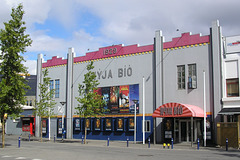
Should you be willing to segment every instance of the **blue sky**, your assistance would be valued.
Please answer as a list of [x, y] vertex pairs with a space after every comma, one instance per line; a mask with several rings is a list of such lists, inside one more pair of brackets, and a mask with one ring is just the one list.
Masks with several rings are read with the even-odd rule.
[[156, 30], [162, 30], [164, 36], [166, 41], [170, 41], [172, 38], [180, 36], [184, 32], [192, 32], [192, 34], [201, 33], [203, 36], [209, 34], [209, 28], [214, 20], [218, 19], [223, 29], [223, 36], [240, 35], [240, 0], [211, 0], [180, 0], [146, 0], [83, 0], [0, 0], [0, 28], [3, 28], [3, 22], [10, 20], [11, 7], [16, 7], [19, 2], [23, 3], [25, 13], [24, 20], [26, 22], [27, 32], [31, 37], [33, 41], [32, 46], [28, 48], [24, 56], [27, 61], [26, 66], [28, 67], [31, 74], [35, 74], [36, 66], [37, 54], [42, 53], [45, 60], [49, 59], [53, 56], [57, 56], [66, 58], [69, 47], [73, 47], [77, 56], [85, 55], [87, 51], [94, 51], [101, 47], [117, 44], [131, 45], [134, 44], [146, 45], [153, 44], [153, 40]]

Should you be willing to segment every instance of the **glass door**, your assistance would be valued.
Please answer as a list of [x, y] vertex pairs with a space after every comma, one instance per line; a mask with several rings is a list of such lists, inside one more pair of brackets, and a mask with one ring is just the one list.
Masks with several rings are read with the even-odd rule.
[[189, 142], [191, 139], [191, 121], [189, 120], [180, 120], [179, 123], [179, 142]]

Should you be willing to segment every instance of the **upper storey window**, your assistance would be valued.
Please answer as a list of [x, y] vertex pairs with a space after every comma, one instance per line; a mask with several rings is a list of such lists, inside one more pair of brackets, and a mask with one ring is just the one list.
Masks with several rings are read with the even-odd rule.
[[197, 87], [197, 77], [196, 64], [189, 64], [188, 67], [188, 88], [191, 89], [196, 89]]
[[229, 97], [238, 97], [239, 95], [239, 76], [238, 69], [239, 71], [238, 64], [238, 60], [231, 60], [229, 61], [225, 61], [225, 70], [226, 86], [226, 96]]
[[177, 66], [177, 81], [178, 89], [185, 89], [185, 65], [180, 65], [182, 66]]
[[233, 79], [228, 79], [226, 80], [227, 86], [227, 97], [238, 97], [239, 95], [239, 79], [237, 78]]

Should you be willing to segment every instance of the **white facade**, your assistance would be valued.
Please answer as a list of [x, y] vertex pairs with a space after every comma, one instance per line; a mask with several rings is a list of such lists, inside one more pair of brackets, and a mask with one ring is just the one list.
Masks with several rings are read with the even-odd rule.
[[[223, 61], [222, 68], [223, 72], [222, 73], [223, 81], [222, 85], [223, 91], [223, 96], [222, 100], [223, 104], [223, 109], [225, 109], [224, 115], [235, 115], [240, 114], [240, 113], [237, 112], [238, 108], [240, 111], [240, 106], [239, 85], [239, 75], [240, 65], [239, 67], [240, 59], [240, 36], [232, 36], [230, 37], [225, 37], [223, 38], [224, 44], [224, 48]], [[235, 109], [235, 111], [234, 112], [230, 111], [231, 110], [226, 111], [226, 109]], [[226, 119], [226, 117], [224, 121], [228, 121]]]

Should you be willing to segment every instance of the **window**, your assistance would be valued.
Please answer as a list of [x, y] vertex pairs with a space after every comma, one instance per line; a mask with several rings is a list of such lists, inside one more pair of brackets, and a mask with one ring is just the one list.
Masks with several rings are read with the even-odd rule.
[[239, 79], [237, 78], [233, 79], [228, 79], [226, 80], [227, 86], [227, 97], [235, 97], [239, 96]]
[[55, 98], [59, 98], [59, 94], [60, 80], [58, 79], [56, 80], [55, 81]]
[[188, 87], [189, 89], [193, 89], [197, 88], [197, 77], [196, 68], [196, 64], [191, 64], [189, 65], [188, 66]]
[[178, 89], [185, 89], [185, 66], [183, 65], [179, 66], [177, 66], [177, 79]]
[[[54, 81], [52, 80], [50, 80], [50, 91], [54, 89]], [[51, 96], [51, 98], [52, 98], [52, 97]]]
[[13, 119], [13, 123], [17, 123], [20, 122], [20, 117], [15, 118]]
[[151, 132], [151, 121], [149, 120], [145, 120], [145, 132]]
[[32, 106], [32, 100], [30, 100], [30, 104], [28, 105]]

